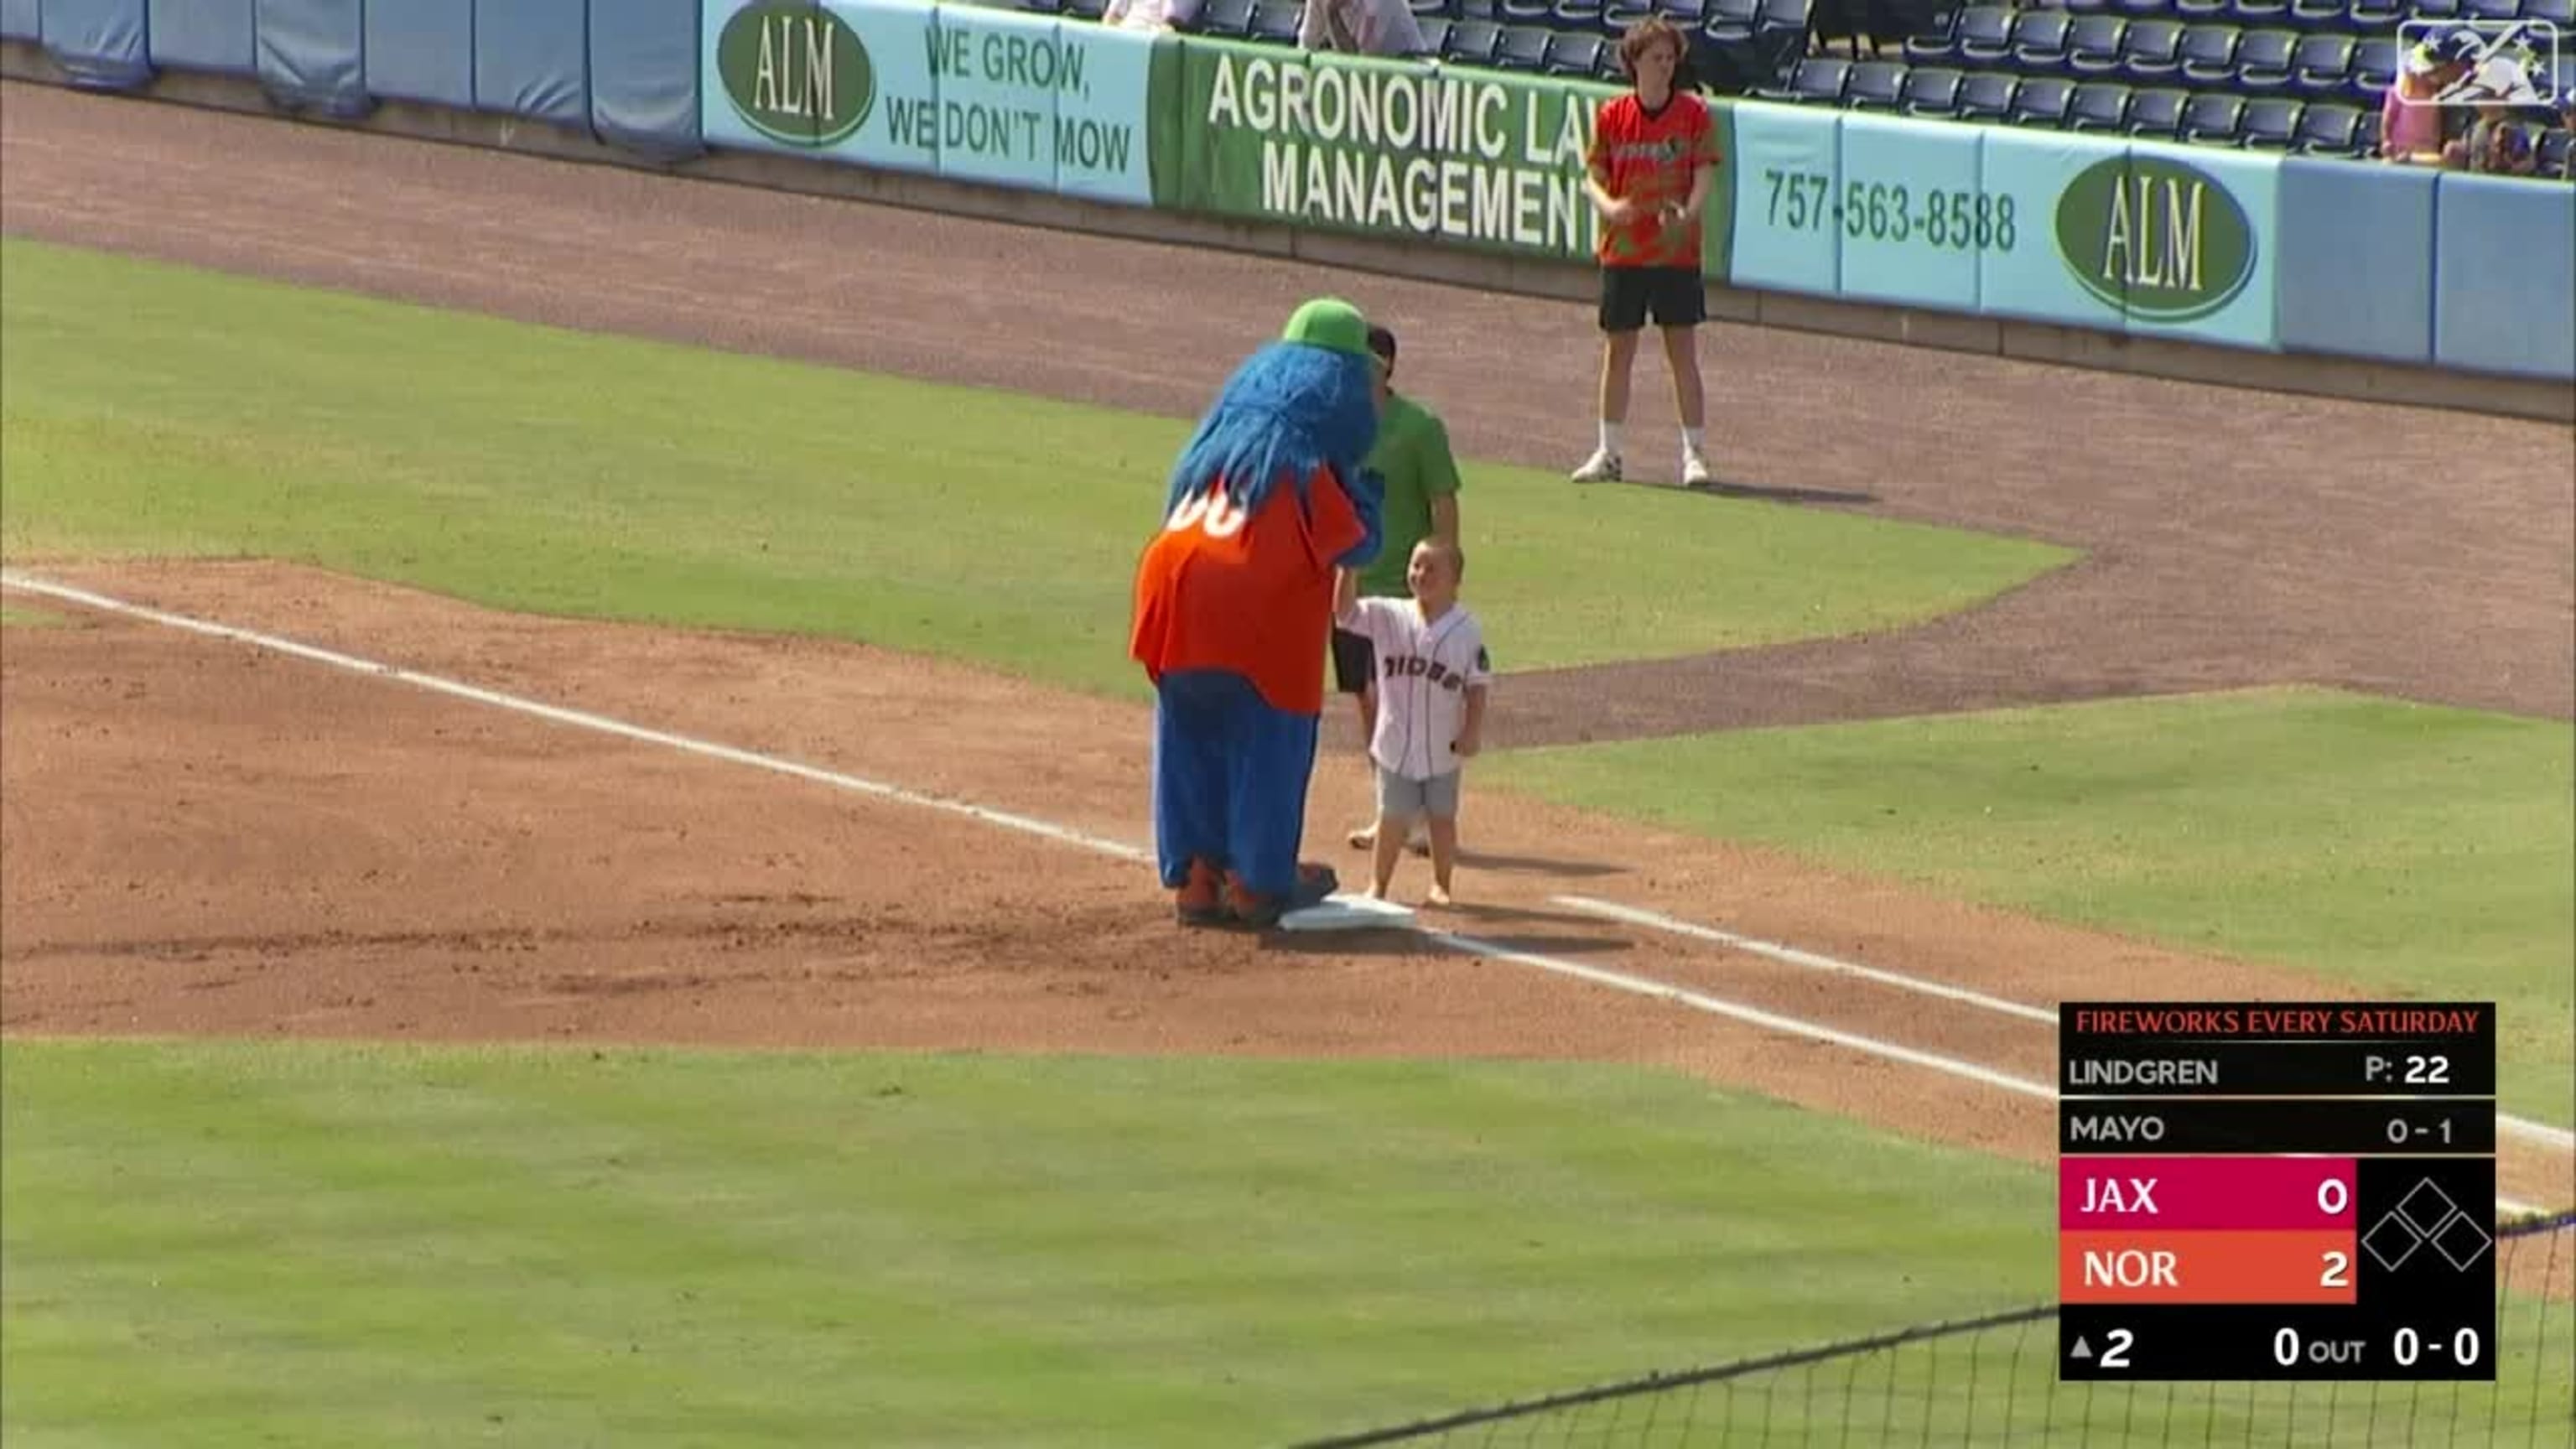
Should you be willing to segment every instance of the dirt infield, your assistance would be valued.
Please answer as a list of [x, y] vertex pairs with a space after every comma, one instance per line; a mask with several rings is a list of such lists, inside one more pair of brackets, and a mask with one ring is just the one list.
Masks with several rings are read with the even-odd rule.
[[[2047, 1025], [1582, 914], [1556, 897], [1579, 892], [2031, 1004], [2073, 995], [2343, 997], [2351, 991], [2290, 973], [2186, 956], [1558, 809], [1484, 795], [1470, 803], [1469, 906], [1430, 923], [1531, 960], [1481, 958], [1408, 935], [1307, 942], [1177, 932], [1134, 862], [997, 825], [574, 727], [121, 616], [65, 607], [71, 627], [7, 630], [0, 665], [0, 1026], [9, 1031], [704, 1041], [749, 1044], [1580, 1057], [1664, 1064], [1928, 1137], [2045, 1161], [2054, 1147], [2049, 1103], [1950, 1073], [1579, 980], [1544, 963], [1637, 974], [1755, 1009], [2044, 1083], [2054, 1054]], [[2576, 714], [2575, 436], [2542, 424], [2284, 398], [1718, 326], [1711, 337], [1729, 482], [1836, 507], [2041, 536], [2091, 550], [2089, 562], [1966, 616], [1891, 636], [1511, 679], [1494, 728], [1499, 744], [2298, 679], [2566, 718]], [[0, 222], [9, 232], [532, 318], [1192, 414], [1223, 367], [1301, 295], [1336, 289], [1397, 320], [1410, 384], [1447, 411], [1468, 452], [1554, 464], [1581, 450], [1588, 355], [1580, 310], [1243, 258], [1080, 238], [7, 85], [0, 113]], [[958, 666], [847, 645], [495, 615], [424, 594], [274, 564], [17, 561], [108, 595], [1143, 844], [1145, 717]], [[2576, 1202], [2566, 1153], [2507, 1144], [2503, 1189], [2530, 1202]], [[1311, 819], [1326, 840], [1366, 797], [1340, 717]], [[1043, 285], [1005, 275], [1029, 248], [1044, 249]], [[118, 177], [167, 180], [143, 207]], [[1501, 347], [1537, 371], [1495, 370]]]

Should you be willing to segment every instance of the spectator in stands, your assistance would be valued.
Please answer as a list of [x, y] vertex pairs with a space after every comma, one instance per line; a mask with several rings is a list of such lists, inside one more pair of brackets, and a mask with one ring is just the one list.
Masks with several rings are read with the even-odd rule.
[[2390, 161], [2405, 164], [2445, 165], [2453, 112], [2449, 107], [2435, 104], [2435, 98], [2469, 71], [2466, 59], [2455, 54], [2458, 36], [2447, 36], [2409, 50], [2395, 83], [2384, 94], [2381, 130], [2381, 154]]
[[1384, 56], [1411, 56], [1425, 54], [1429, 48], [1406, 0], [1305, 0], [1297, 42], [1304, 49]]
[[1184, 29], [1192, 23], [1200, 7], [1200, 0], [1110, 0], [1100, 19], [1104, 25], [1139, 31], [1166, 31]]
[[2504, 105], [2488, 101], [2478, 107], [2479, 117], [2464, 141], [2450, 143], [2456, 150], [2458, 167], [2475, 173], [2521, 176], [2532, 175], [2537, 167], [2537, 146], [2529, 129]]

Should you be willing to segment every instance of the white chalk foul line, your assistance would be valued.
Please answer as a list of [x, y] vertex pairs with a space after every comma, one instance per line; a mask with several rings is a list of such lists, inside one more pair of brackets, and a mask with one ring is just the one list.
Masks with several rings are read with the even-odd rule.
[[1557, 895], [1553, 902], [1607, 918], [1709, 941], [1799, 967], [1857, 977], [1898, 989], [1970, 1004], [1987, 1010], [2056, 1026], [2058, 1012], [1892, 971], [1879, 969], [1776, 943], [1748, 937], [1647, 910], [1579, 895]]
[[[1579, 895], [1552, 896], [1553, 902], [1607, 918], [1712, 942], [1788, 964], [1866, 979], [1898, 989], [1963, 1002], [1983, 1009], [2056, 1027], [2060, 1016], [2053, 1010], [1995, 997], [1895, 971], [1872, 967], [1691, 922], [1656, 912]], [[2576, 1132], [2498, 1112], [2498, 1130], [2561, 1149], [2576, 1149]]]
[[[1130, 861], [1151, 864], [1152, 851], [1032, 817], [905, 789], [895, 785], [492, 690], [255, 631], [139, 605], [12, 570], [0, 569], [0, 585], [201, 635], [219, 638], [533, 717], [783, 775], [904, 804], [937, 810]], [[1436, 944], [1479, 957], [1517, 964], [1671, 1002], [1757, 1027], [1971, 1080], [2001, 1090], [2054, 1101], [2054, 1087], [1971, 1063], [1736, 1003], [1660, 981], [1414, 925], [1405, 927]], [[1831, 959], [1772, 945], [1801, 964], [1828, 963]], [[2498, 1205], [2516, 1213], [2538, 1213], [2536, 1207], [2501, 1199]], [[1894, 977], [1859, 967], [1858, 974]]]

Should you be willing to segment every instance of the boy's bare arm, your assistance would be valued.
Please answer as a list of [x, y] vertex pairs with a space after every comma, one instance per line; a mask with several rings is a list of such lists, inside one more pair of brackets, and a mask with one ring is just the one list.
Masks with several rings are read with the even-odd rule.
[[1481, 732], [1488, 694], [1488, 687], [1482, 684], [1468, 686], [1462, 732], [1452, 749], [1462, 757], [1472, 756], [1479, 752], [1481, 745]]
[[1336, 622], [1346, 627], [1352, 622], [1356, 614], [1359, 584], [1359, 577], [1356, 571], [1345, 568], [1337, 570], [1334, 610]]

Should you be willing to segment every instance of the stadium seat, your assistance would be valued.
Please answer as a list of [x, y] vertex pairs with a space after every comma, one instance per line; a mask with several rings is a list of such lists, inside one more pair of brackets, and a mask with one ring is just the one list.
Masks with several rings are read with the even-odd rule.
[[2179, 50], [2178, 79], [2187, 87], [2205, 89], [2226, 85], [2234, 76], [2234, 64], [2242, 33], [2233, 27], [2219, 24], [2195, 24], [2186, 28]]
[[1448, 0], [1408, 0], [1408, 7], [1418, 22], [1434, 18], [1447, 18], [1450, 13]]
[[1448, 30], [1454, 22], [1445, 16], [1425, 16], [1417, 18], [1417, 25], [1423, 40], [1422, 55], [1437, 58], [1445, 56], [1445, 46]]
[[1853, 62], [1847, 59], [1811, 55], [1800, 59], [1784, 84], [1757, 92], [1764, 99], [1839, 105], [1847, 95]]
[[1963, 11], [1953, 11], [1907, 35], [1901, 46], [1901, 52], [1910, 64], [1947, 64], [1955, 61], [1957, 44], [1956, 27]]
[[1058, 13], [1059, 7], [1058, 0], [1016, 0], [1015, 8], [1027, 13], [1052, 15]]
[[2130, 135], [2154, 139], [2171, 139], [2178, 136], [2184, 109], [2191, 99], [2191, 92], [2171, 88], [2132, 91], [2125, 121], [2125, 128]]
[[2058, 77], [2032, 77], [2024, 80], [2015, 94], [2009, 119], [2013, 124], [2041, 128], [2061, 128], [2067, 119], [2075, 86], [2074, 82]]
[[1707, 6], [1701, 0], [1657, 0], [1654, 9], [1666, 18], [1669, 23], [1687, 33], [1697, 32], [1705, 22]]
[[2114, 11], [2133, 21], [2173, 18], [2173, 0], [2115, 0]]
[[1256, 0], [1203, 0], [1190, 32], [1217, 38], [1241, 39], [1249, 36]]
[[1505, 24], [1502, 28], [1493, 63], [1499, 69], [1535, 74], [1543, 70], [1554, 32], [1546, 26]]
[[2461, 15], [2460, 0], [2412, 0], [2404, 8], [2404, 18], [2412, 20], [2437, 21], [2455, 20]]
[[2293, 0], [2286, 21], [2293, 28], [2306, 32], [2347, 32], [2350, 28], [2349, 0]]
[[2400, 52], [2396, 40], [2387, 38], [2375, 38], [2360, 41], [2347, 67], [2346, 94], [2364, 105], [2375, 107], [2381, 102], [2382, 93], [2394, 83], [2400, 62]]
[[2522, 0], [2521, 13], [2524, 19], [2544, 21], [2556, 28], [2562, 63], [2568, 57], [2568, 48], [2576, 43], [2576, 12], [2576, 0]]
[[2288, 88], [2292, 74], [2292, 63], [2299, 41], [2297, 33], [2284, 29], [2246, 31], [2237, 49], [2235, 60], [2235, 85], [2241, 91], [2254, 95], [2280, 92]]
[[1965, 66], [1983, 68], [2001, 67], [2007, 64], [2013, 52], [2016, 11], [2004, 6], [1982, 5], [1961, 11], [1956, 32], [1955, 62]]
[[1545, 51], [1541, 66], [1542, 73], [1554, 76], [1587, 79], [1597, 75], [1602, 53], [1607, 46], [1601, 34], [1585, 31], [1560, 30], [1555, 32]]
[[1065, 17], [1084, 22], [1098, 22], [1106, 11], [1107, 0], [1060, 0], [1059, 13]]
[[2183, 140], [2206, 143], [2233, 144], [2237, 141], [2245, 102], [2241, 97], [2221, 93], [2205, 92], [2194, 95], [2185, 106], [2180, 120], [2179, 133]]
[[1496, 0], [1453, 0], [1452, 18], [1458, 20], [1476, 20], [1493, 22], [1499, 25], [1501, 21]]
[[2345, 92], [2357, 43], [2352, 36], [2337, 34], [2309, 34], [2301, 39], [2292, 57], [2290, 90], [2304, 99], [2332, 99]]
[[2340, 104], [2310, 103], [2302, 113], [2295, 148], [2302, 153], [2325, 155], [2349, 155], [2353, 153], [2362, 112], [2357, 108]]
[[1907, 67], [1898, 62], [1872, 60], [1853, 65], [1845, 91], [1844, 103], [1853, 109], [1872, 111], [1894, 111], [1900, 109]]
[[2060, 8], [2036, 8], [2021, 11], [2013, 29], [2010, 54], [2013, 67], [2031, 75], [2052, 73], [2064, 64], [2073, 18]]
[[1560, 31], [1585, 31], [1599, 34], [1604, 28], [1604, 0], [1555, 0], [1549, 15], [1549, 22]]
[[2376, 109], [2363, 110], [2355, 136], [2356, 155], [2367, 157], [2377, 155], [2381, 141], [2380, 114]]
[[1498, 48], [1501, 28], [1498, 22], [1480, 19], [1460, 19], [1452, 23], [1439, 54], [1444, 61], [1454, 64], [1491, 69]]
[[1900, 104], [1906, 114], [1925, 117], [1946, 117], [1955, 114], [1964, 74], [1953, 68], [1937, 66], [1909, 67]]
[[2229, 12], [2228, 0], [2170, 0], [2169, 8], [2174, 17], [2191, 24], [2226, 22]]
[[2503, 22], [2520, 18], [2523, 13], [2522, 0], [2464, 0], [2462, 10], [2463, 18], [2486, 22]]
[[1552, 17], [1553, 0], [1496, 0], [1496, 18], [1507, 26], [1549, 26]]
[[2124, 34], [2117, 75], [2131, 84], [2150, 84], [2166, 82], [2176, 76], [2180, 67], [2179, 51], [2185, 30], [2180, 22], [2168, 19], [2133, 20]]
[[2286, 26], [2292, 0], [2229, 0], [2225, 18], [2242, 28], [2255, 29]]
[[[2562, 102], [2576, 97], [2576, 51], [2562, 51], [2555, 65], [2555, 92]], [[2561, 46], [2576, 44], [2576, 27], [2571, 26], [2567, 32], [2562, 32]]]
[[2060, 73], [2078, 80], [2102, 79], [2118, 74], [2126, 35], [2131, 22], [2124, 18], [2110, 15], [2079, 16], [2069, 28], [2065, 54]]
[[2066, 121], [2067, 129], [2078, 132], [2121, 132], [2126, 125], [2132, 94], [2127, 86], [2111, 81], [2095, 81], [2078, 84], [2070, 101]]
[[2020, 78], [2004, 72], [1982, 71], [1965, 75], [1957, 94], [1955, 113], [1960, 119], [2001, 123], [2009, 119], [2015, 94], [2022, 83]]
[[1292, 45], [1296, 42], [1303, 14], [1303, 0], [1258, 0], [1252, 15], [1250, 38], [1264, 42]]
[[2365, 36], [2393, 34], [2399, 23], [2412, 12], [2405, 0], [2349, 0], [2344, 26], [2350, 31]]
[[2562, 179], [2576, 179], [2576, 149], [2576, 133], [2560, 127], [2544, 133], [2537, 148], [2537, 175]]
[[2249, 101], [2240, 116], [2239, 133], [2242, 144], [2251, 149], [2286, 150], [2291, 148], [2298, 134], [2305, 103], [2292, 99], [2275, 97]]
[[[1602, 24], [1604, 30], [1615, 37], [1657, 13], [1653, 0], [1611, 0], [1603, 7]], [[1684, 28], [1686, 33], [1696, 29], [1695, 25]]]

